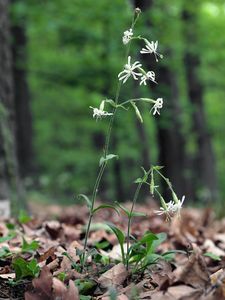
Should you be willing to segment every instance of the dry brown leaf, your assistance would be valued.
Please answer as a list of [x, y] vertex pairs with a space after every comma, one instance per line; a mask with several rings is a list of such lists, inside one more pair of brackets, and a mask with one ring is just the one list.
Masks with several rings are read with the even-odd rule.
[[[126, 295], [122, 294], [117, 296], [117, 300], [129, 300], [129, 299]], [[105, 300], [110, 300], [111, 298], [107, 296], [104, 296], [101, 298], [98, 299]]]
[[54, 298], [56, 298], [61, 299], [64, 294], [66, 293], [67, 289], [65, 285], [64, 286], [63, 282], [56, 278], [53, 278], [53, 282], [52, 286]]
[[73, 226], [65, 224], [62, 224], [63, 232], [64, 230], [64, 236], [66, 237], [64, 237], [67, 242], [70, 241], [79, 240], [80, 238], [81, 230], [80, 228], [78, 229]]
[[49, 234], [52, 239], [56, 239], [61, 235], [63, 230], [61, 225], [59, 221], [52, 220], [52, 221], [45, 222], [45, 228], [46, 230]]
[[150, 299], [153, 300], [199, 300], [199, 297], [202, 295], [203, 291], [198, 289], [195, 289], [189, 286], [183, 285], [177, 285], [179, 286], [174, 286], [169, 288], [166, 292], [160, 291], [152, 294]]
[[158, 285], [160, 289], [165, 290], [172, 282], [175, 277], [172, 271], [171, 265], [167, 262], [164, 260], [160, 260], [152, 267], [151, 272], [151, 274], [152, 282], [157, 284]]
[[26, 292], [25, 295], [25, 300], [49, 300], [53, 299], [52, 296], [52, 290], [53, 278], [51, 273], [48, 268], [46, 266], [42, 268], [39, 278], [37, 278], [33, 279], [32, 284], [34, 288], [34, 292]]
[[69, 282], [69, 286], [66, 292], [62, 298], [62, 300], [78, 300], [80, 299], [78, 290], [73, 281], [71, 279]]
[[41, 262], [47, 260], [50, 256], [51, 260], [54, 260], [56, 257], [55, 253], [56, 249], [56, 247], [50, 247], [49, 249], [42, 254], [40, 256], [38, 260], [38, 262]]
[[180, 266], [173, 272], [176, 278], [175, 282], [182, 282], [193, 287], [198, 288], [203, 288], [203, 289], [207, 287], [209, 283], [209, 277], [207, 267], [204, 258], [202, 257], [200, 249], [197, 246], [193, 245], [194, 252], [193, 253], [190, 257], [186, 264], [182, 266]]
[[125, 267], [121, 262], [110, 269], [106, 272], [101, 275], [98, 280], [102, 288], [106, 288], [110, 286], [118, 286], [122, 284], [124, 282], [128, 275], [128, 273]]

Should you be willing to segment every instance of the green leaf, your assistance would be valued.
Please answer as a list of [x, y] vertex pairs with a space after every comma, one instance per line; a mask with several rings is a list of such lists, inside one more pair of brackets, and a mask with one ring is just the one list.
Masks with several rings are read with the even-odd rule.
[[120, 213], [118, 209], [114, 206], [109, 204], [104, 204], [99, 206], [93, 210], [93, 213], [95, 213], [100, 210], [103, 209], [108, 208], [112, 209], [116, 211], [119, 216], [120, 214]]
[[143, 179], [142, 178], [138, 178], [133, 182], [136, 183], [142, 183], [143, 181]]
[[113, 154], [109, 154], [107, 155], [105, 156], [107, 157], [101, 157], [99, 162], [99, 166], [101, 166], [101, 165], [109, 160], [114, 159], [112, 158], [117, 158], [118, 160], [118, 155]]
[[109, 248], [107, 247], [111, 245], [110, 244], [109, 242], [105, 240], [105, 241], [100, 242], [96, 242], [94, 245], [94, 247], [96, 247], [98, 249], [102, 249]]
[[120, 207], [118, 208], [121, 208], [124, 213], [129, 217], [130, 213], [130, 211], [128, 209], [118, 202], [115, 202], [116, 205]]
[[16, 275], [16, 279], [17, 281], [21, 279], [29, 277], [33, 278], [38, 276], [40, 271], [40, 267], [39, 267], [36, 259], [33, 259], [29, 262], [20, 257], [15, 259], [14, 259], [12, 263], [13, 268], [15, 271]]
[[15, 225], [11, 223], [7, 223], [6, 225], [7, 229], [11, 230], [15, 230]]
[[28, 213], [24, 210], [20, 210], [18, 220], [21, 224], [23, 224], [27, 223], [33, 219], [27, 214]]
[[4, 246], [5, 247], [1, 247], [0, 250], [0, 258], [4, 258], [9, 256], [12, 255], [11, 250], [10, 252], [9, 248]]
[[139, 243], [142, 244], [146, 244], [146, 254], [148, 254], [153, 245], [154, 242], [158, 241], [158, 239], [157, 235], [154, 234], [150, 232], [148, 233], [147, 233], [140, 239]]
[[130, 213], [130, 216], [133, 217], [145, 217], [146, 215], [146, 213], [140, 212], [136, 212], [134, 211]]
[[64, 272], [60, 272], [57, 276], [57, 277], [60, 281], [64, 282], [64, 281], [66, 277], [66, 273]]
[[88, 209], [90, 210], [92, 204], [89, 198], [87, 198], [89, 197], [84, 194], [80, 194], [79, 193], [78, 198], [84, 199], [86, 202]]
[[165, 233], [158, 233], [160, 234], [156, 234], [157, 239], [155, 239], [152, 243], [151, 247], [149, 248], [148, 249], [148, 253], [155, 253], [158, 246], [167, 239], [167, 234]]
[[97, 284], [94, 280], [88, 279], [76, 279], [74, 282], [78, 289], [80, 294], [86, 295], [91, 294], [91, 293], [93, 290], [97, 285]]
[[164, 168], [164, 166], [153, 166], [152, 168], [155, 170], [160, 170]]
[[118, 228], [114, 225], [110, 223], [106, 223], [114, 233], [116, 236], [120, 245], [123, 245], [125, 241], [125, 236], [123, 232]]
[[114, 225], [110, 223], [106, 223], [116, 236], [119, 243], [121, 249], [122, 259], [124, 264], [126, 263], [124, 250], [123, 245], [125, 241], [125, 236], [123, 232], [118, 228]]
[[158, 254], [154, 253], [151, 253], [147, 255], [145, 260], [145, 264], [146, 266], [152, 264], [156, 263], [158, 259], [162, 258], [162, 256]]
[[33, 241], [29, 244], [23, 237], [22, 252], [22, 253], [31, 252], [31, 253], [35, 251], [39, 248], [39, 242], [37, 241]]
[[0, 237], [0, 243], [2, 243], [6, 241], [8, 241], [12, 239], [16, 236], [16, 233], [14, 232], [10, 232], [7, 236], [3, 237]]
[[105, 99], [105, 102], [110, 104], [111, 106], [115, 108], [116, 106], [117, 108], [116, 102], [111, 99], [107, 99], [106, 101]]
[[141, 123], [143, 123], [143, 119], [139, 110], [135, 103], [132, 101], [130, 102], [135, 111], [137, 117]]
[[93, 298], [90, 296], [80, 295], [79, 298], [80, 296], [80, 300], [90, 300]]
[[214, 260], [217, 261], [221, 261], [221, 258], [220, 257], [216, 255], [211, 252], [207, 252], [203, 254], [205, 255], [203, 256], [209, 257]]

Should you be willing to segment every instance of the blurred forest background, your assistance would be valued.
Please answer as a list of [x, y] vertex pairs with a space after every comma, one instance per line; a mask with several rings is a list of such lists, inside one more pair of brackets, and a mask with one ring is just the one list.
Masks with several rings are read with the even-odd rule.
[[[132, 111], [120, 111], [116, 120], [110, 153], [119, 154], [120, 160], [111, 162], [105, 174], [100, 196], [108, 200], [129, 200], [135, 187], [132, 183], [141, 173], [140, 166], [148, 168], [151, 163], [165, 166], [164, 172], [171, 180], [179, 196], [186, 195], [187, 201], [196, 203], [215, 202], [225, 198], [225, 147], [224, 143], [225, 125], [224, 119], [225, 105], [225, 5], [223, 0], [170, 0], [116, 0], [112, 1], [72, 0], [37, 1], [31, 0], [0, 0], [0, 186], [0, 199], [7, 199], [13, 190], [15, 198], [20, 197], [22, 202], [26, 190], [30, 199], [42, 198], [67, 203], [74, 200], [76, 195], [80, 193], [91, 194], [104, 141], [104, 134], [107, 127], [107, 119], [97, 122], [92, 117], [90, 106], [98, 107], [102, 99], [114, 98], [118, 73], [123, 69], [125, 47], [122, 43], [123, 32], [129, 28], [133, 12], [133, 7], [140, 7], [143, 12], [134, 33], [144, 35], [150, 40], [159, 40], [159, 52], [165, 56], [157, 65], [150, 56], [141, 56], [147, 68], [156, 72], [157, 85], [151, 84], [146, 87], [140, 87], [131, 80], [123, 86], [121, 100], [142, 96], [157, 98], [162, 96], [165, 102], [161, 115], [153, 117], [143, 105], [144, 125], [140, 125]], [[143, 44], [133, 42], [132, 55], [140, 60], [138, 53]], [[145, 190], [143, 196], [147, 196], [149, 191]]]

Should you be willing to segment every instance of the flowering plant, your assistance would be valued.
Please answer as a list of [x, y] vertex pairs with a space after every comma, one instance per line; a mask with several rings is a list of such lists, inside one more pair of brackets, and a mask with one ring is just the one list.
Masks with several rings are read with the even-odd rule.
[[[131, 106], [140, 122], [144, 122], [138, 105], [141, 101], [151, 105], [150, 113], [151, 111], [154, 117], [156, 114], [160, 115], [160, 111], [163, 106], [163, 98], [157, 98], [156, 100], [149, 98], [136, 98], [123, 101], [120, 100], [120, 92], [123, 85], [130, 79], [132, 79], [139, 82], [139, 85], [146, 85], [150, 81], [157, 84], [154, 71], [145, 71], [139, 61], [134, 61], [129, 54], [132, 40], [137, 39], [145, 42], [145, 47], [140, 50], [140, 54], [153, 54], [157, 62], [163, 57], [158, 51], [158, 41], [154, 42], [140, 36], [135, 36], [134, 31], [134, 27], [140, 14], [140, 9], [135, 9], [133, 20], [130, 28], [123, 33], [122, 41], [126, 48], [126, 58], [127, 60], [122, 71], [118, 75], [118, 84], [115, 99], [110, 99], [102, 100], [98, 108], [90, 106], [93, 111], [93, 117], [97, 120], [101, 119], [104, 117], [110, 117], [103, 154], [99, 162], [99, 170], [93, 190], [91, 199], [84, 195], [81, 195], [85, 200], [89, 209], [89, 217], [86, 230], [83, 253], [81, 257], [82, 268], [84, 268], [87, 255], [87, 243], [92, 219], [94, 214], [101, 209], [108, 207], [115, 209], [118, 213], [118, 208], [122, 209], [128, 217], [128, 222], [126, 238], [127, 245], [126, 256], [122, 245], [125, 240], [124, 234], [112, 224], [110, 227], [117, 237], [121, 246], [121, 252], [123, 257], [123, 261], [128, 270], [129, 264], [131, 250], [130, 243], [130, 230], [132, 217], [140, 215], [133, 210], [143, 184], [148, 184], [152, 195], [157, 194], [161, 202], [161, 206], [160, 209], [154, 212], [158, 215], [166, 215], [167, 220], [176, 214], [180, 214], [181, 209], [184, 201], [184, 196], [180, 201], [175, 193], [169, 180], [160, 171], [161, 167], [152, 167], [147, 171], [142, 168], [144, 173], [143, 177], [136, 180], [137, 186], [133, 199], [131, 209], [128, 210], [118, 203], [116, 206], [106, 204], [95, 207], [95, 201], [104, 172], [109, 161], [115, 158], [118, 158], [118, 155], [112, 154], [109, 153], [109, 146], [115, 117], [118, 109], [123, 109], [127, 110]], [[154, 182], [154, 176], [156, 172], [167, 183], [172, 193], [173, 200], [166, 202]], [[106, 103], [112, 107], [112, 112], [105, 111], [105, 105]], [[150, 177], [150, 183], [147, 182]]]

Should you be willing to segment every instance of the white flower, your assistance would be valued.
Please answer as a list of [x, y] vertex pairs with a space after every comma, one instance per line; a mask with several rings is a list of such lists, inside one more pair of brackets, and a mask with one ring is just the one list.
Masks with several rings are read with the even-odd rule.
[[152, 71], [147, 72], [146, 74], [141, 77], [140, 85], [144, 84], [145, 85], [146, 85], [146, 81], [149, 80], [153, 81], [154, 83], [155, 81], [155, 73]]
[[125, 64], [124, 69], [123, 71], [118, 74], [118, 78], [123, 81], [124, 84], [130, 76], [134, 76], [132, 77], [136, 80], [138, 80], [138, 76], [142, 76], [142, 73], [138, 73], [134, 71], [136, 69], [141, 67], [142, 65], [137, 61], [132, 64], [131, 63], [131, 58], [129, 55], [127, 64]]
[[150, 111], [154, 110], [153, 111], [153, 115], [155, 115], [157, 112], [160, 116], [160, 113], [159, 108], [160, 110], [163, 106], [163, 100], [162, 98], [158, 98], [155, 102], [155, 103], [154, 105]]
[[158, 62], [158, 60], [157, 56], [161, 58], [163, 58], [163, 56], [157, 52], [158, 42], [159, 41], [153, 42], [154, 41], [150, 42], [148, 40], [144, 40], [146, 41], [146, 45], [144, 46], [147, 48], [141, 48], [143, 49], [139, 52], [142, 54], [146, 54], [150, 53], [151, 54], [153, 53], [157, 62]]
[[170, 203], [165, 203], [166, 205], [166, 207], [160, 207], [160, 209], [158, 210], [154, 210], [154, 213], [158, 215], [161, 215], [166, 214], [169, 218], [171, 213], [172, 215], [174, 212], [174, 202], [172, 201], [168, 202]]
[[178, 214], [180, 214], [180, 212], [182, 208], [183, 202], [184, 204], [185, 197], [184, 195], [180, 201], [179, 199], [177, 203], [174, 203], [173, 207], [173, 211]]
[[125, 31], [122, 39], [124, 45], [128, 44], [131, 39], [133, 35], [133, 32], [131, 27], [130, 29]]
[[97, 120], [107, 116], [113, 115], [113, 113], [109, 113], [106, 111], [104, 111], [104, 105], [105, 101], [103, 100], [101, 103], [99, 108], [95, 108], [91, 106], [90, 107], [92, 110], [93, 108], [93, 118], [97, 117], [96, 118]]

